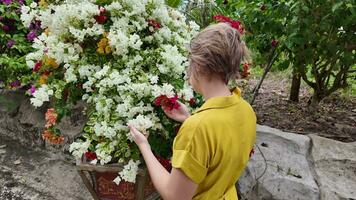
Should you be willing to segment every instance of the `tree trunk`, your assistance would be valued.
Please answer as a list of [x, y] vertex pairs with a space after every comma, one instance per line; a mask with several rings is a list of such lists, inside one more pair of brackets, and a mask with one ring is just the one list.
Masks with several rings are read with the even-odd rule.
[[301, 78], [300, 74], [295, 70], [297, 69], [293, 69], [293, 74], [292, 83], [290, 91], [290, 101], [297, 102], [299, 102], [299, 94], [301, 82]]
[[313, 96], [309, 99], [308, 104], [309, 104], [308, 106], [308, 110], [312, 112], [314, 112], [318, 110], [319, 104], [322, 99], [322, 97], [321, 99], [316, 91], [315, 90]]

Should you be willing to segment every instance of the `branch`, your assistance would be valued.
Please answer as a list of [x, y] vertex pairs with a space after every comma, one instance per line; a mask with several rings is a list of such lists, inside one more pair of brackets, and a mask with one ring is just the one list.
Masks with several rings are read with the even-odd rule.
[[252, 92], [253, 92], [253, 97], [250, 103], [252, 106], [258, 94], [258, 92], [265, 78], [273, 65], [273, 64], [278, 56], [279, 54], [280, 53], [276, 53], [276, 48], [274, 48], [271, 54], [268, 65], [265, 69], [264, 73], [258, 84], [256, 85]]
[[325, 92], [326, 96], [328, 96], [332, 93], [341, 88], [347, 87], [347, 74], [349, 67], [350, 66], [342, 65], [339, 72], [338, 72], [336, 76], [332, 87]]
[[356, 44], [346, 44], [345, 46], [346, 50], [351, 51], [356, 50]]
[[301, 65], [303, 66], [301, 71], [303, 72], [301, 73], [300, 73], [302, 78], [310, 87], [315, 88], [316, 88], [316, 83], [313, 82], [309, 80], [307, 76], [306, 77], [306, 73], [305, 66], [304, 65], [306, 64]]

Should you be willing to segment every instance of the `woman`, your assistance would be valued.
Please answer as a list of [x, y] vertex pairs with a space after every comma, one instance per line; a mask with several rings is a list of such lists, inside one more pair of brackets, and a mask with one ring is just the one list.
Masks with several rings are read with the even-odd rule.
[[193, 40], [190, 46], [190, 66], [188, 70], [189, 82], [195, 91], [201, 94], [206, 101], [191, 117], [183, 103], [178, 110], [163, 109], [168, 117], [183, 123], [173, 143], [172, 170], [170, 174], [157, 160], [151, 150], [146, 137], [135, 128], [130, 125], [131, 133], [143, 156], [153, 183], [163, 199], [170, 200], [201, 199], [216, 200], [220, 199], [237, 200], [237, 194], [235, 184], [248, 162], [250, 152], [255, 141], [256, 131], [256, 119], [255, 114], [251, 107], [241, 96], [241, 91], [237, 88], [230, 90], [227, 85], [230, 79], [237, 77], [241, 60], [247, 58], [247, 49], [242, 41], [239, 32], [226, 23], [220, 23], [206, 28]]

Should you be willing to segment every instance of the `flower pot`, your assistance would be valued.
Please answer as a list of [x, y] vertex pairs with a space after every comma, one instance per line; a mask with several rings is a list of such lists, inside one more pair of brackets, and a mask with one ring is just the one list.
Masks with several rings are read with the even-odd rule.
[[84, 160], [77, 160], [76, 167], [78, 172], [87, 188], [91, 194], [94, 200], [151, 200], [160, 199], [158, 194], [155, 189], [151, 181], [148, 173], [146, 169], [140, 168], [136, 179], [136, 183], [126, 182], [122, 180], [118, 186], [113, 180], [117, 177], [118, 173], [123, 170], [123, 165], [117, 164], [96, 165], [92, 165], [88, 163]]

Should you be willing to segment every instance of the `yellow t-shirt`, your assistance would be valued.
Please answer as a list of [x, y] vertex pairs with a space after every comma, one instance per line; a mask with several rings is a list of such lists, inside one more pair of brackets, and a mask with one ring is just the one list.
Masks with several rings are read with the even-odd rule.
[[180, 169], [192, 180], [199, 185], [193, 199], [197, 200], [218, 200], [222, 199], [231, 200], [238, 200], [235, 184], [246, 166], [249, 159], [249, 154], [255, 141], [256, 133], [256, 117], [254, 112], [250, 105], [241, 97], [241, 92], [239, 88], [232, 89], [233, 95], [225, 97], [215, 97], [208, 100], [190, 117], [183, 123], [173, 143], [173, 152], [172, 163], [173, 167]]

